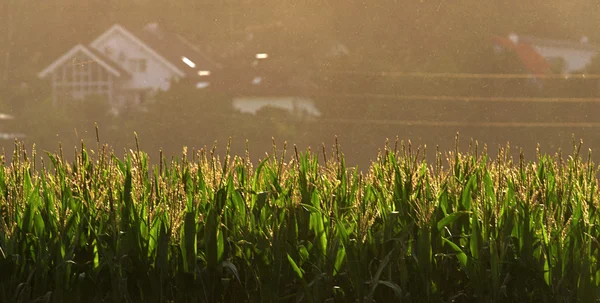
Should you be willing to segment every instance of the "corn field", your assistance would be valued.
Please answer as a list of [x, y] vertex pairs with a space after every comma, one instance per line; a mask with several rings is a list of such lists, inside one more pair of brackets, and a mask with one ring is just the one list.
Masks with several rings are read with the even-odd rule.
[[587, 159], [580, 156], [581, 144], [574, 144], [574, 150], [566, 158], [559, 152], [552, 156], [539, 153], [533, 163], [511, 158], [504, 147], [493, 160], [473, 142], [467, 152], [435, 150], [435, 163], [428, 164], [423, 158], [425, 151], [397, 141], [386, 144], [367, 171], [347, 167], [339, 145], [314, 151], [272, 147], [274, 151], [254, 166], [248, 151], [245, 156], [230, 156], [228, 144], [224, 157], [217, 156], [216, 147], [194, 151], [184, 148], [181, 155], [168, 160], [161, 155], [154, 165], [139, 147], [119, 157], [107, 146], [98, 142], [93, 150], [83, 144], [75, 150], [75, 161], [67, 162], [62, 151], [37, 155], [34, 147], [28, 151], [22, 142], [16, 142], [11, 160], [0, 163], [0, 302], [597, 302], [600, 295], [600, 222], [597, 171], [588, 152]]

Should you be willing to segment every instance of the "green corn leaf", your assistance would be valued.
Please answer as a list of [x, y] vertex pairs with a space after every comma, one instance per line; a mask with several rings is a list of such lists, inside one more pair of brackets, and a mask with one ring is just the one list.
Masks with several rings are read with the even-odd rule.
[[342, 266], [343, 262], [344, 263], [346, 255], [346, 250], [344, 246], [343, 245], [339, 245], [335, 259], [334, 266], [334, 276], [338, 275], [340, 273]]
[[477, 177], [474, 173], [469, 179], [463, 191], [461, 199], [461, 205], [463, 209], [467, 211], [471, 210], [471, 202], [472, 198], [471, 197], [472, 192], [476, 187]]
[[402, 296], [402, 291], [401, 287], [397, 284], [390, 281], [378, 281], [378, 284], [385, 286], [393, 290], [394, 294], [396, 298], [401, 298]]
[[292, 267], [293, 271], [297, 274], [296, 275], [299, 279], [303, 279], [303, 271], [298, 267], [296, 263], [289, 254], [287, 254], [287, 258], [289, 262]]
[[216, 212], [210, 209], [208, 217], [206, 221], [204, 238], [205, 244], [205, 250], [207, 257], [207, 261], [209, 268], [217, 268], [218, 261], [219, 257], [218, 238], [218, 218]]
[[149, 235], [148, 244], [148, 257], [152, 259], [155, 255], [159, 239], [160, 229], [161, 231], [162, 225], [162, 217], [159, 213], [159, 215], [155, 217], [153, 222], [152, 223]]
[[484, 180], [483, 178], [484, 183], [485, 193], [487, 199], [494, 205], [497, 203], [496, 198], [496, 194], [495, 194], [493, 182], [490, 175], [489, 171], [486, 171], [484, 175]]
[[436, 226], [437, 226], [438, 231], [442, 231], [447, 225], [451, 224], [455, 221], [461, 216], [470, 214], [472, 212], [464, 211], [458, 211], [447, 215], [441, 220], [439, 220]]
[[217, 255], [216, 264], [218, 264], [222, 263], [223, 259], [223, 256], [225, 248], [224, 237], [223, 233], [221, 229], [217, 229]]
[[43, 219], [39, 211], [36, 211], [34, 215], [34, 226], [35, 234], [40, 236], [42, 237], [44, 236], [45, 228], [45, 224]]
[[195, 217], [193, 212], [187, 212], [185, 215], [184, 223], [182, 227], [182, 234], [181, 236], [183, 240], [182, 247], [184, 270], [187, 272], [193, 272], [195, 271], [197, 239], [196, 234]]
[[476, 212], [473, 212], [471, 219], [471, 227], [470, 242], [469, 240], [471, 255], [474, 259], [478, 259], [479, 257], [479, 248], [480, 250], [479, 244], [480, 246], [479, 239], [480, 235], [479, 222], [477, 217]]
[[467, 267], [468, 263], [468, 259], [467, 255], [463, 252], [461, 248], [451, 241], [445, 238], [442, 238], [444, 242], [448, 244], [452, 249], [455, 253], [460, 264], [465, 268]]
[[223, 267], [229, 270], [234, 276], [238, 282], [238, 283], [242, 284], [237, 268], [232, 262], [228, 261], [223, 261]]
[[317, 244], [321, 254], [326, 255], [327, 247], [327, 237], [323, 221], [323, 216], [319, 213], [311, 213], [310, 217], [311, 225], [310, 225], [312, 229], [315, 233], [315, 241]]
[[394, 249], [387, 254], [383, 259], [379, 265], [375, 274], [371, 279], [371, 281], [369, 282], [371, 286], [370, 291], [366, 299], [367, 302], [371, 302], [373, 299], [374, 294], [379, 284], [385, 285], [385, 283], [380, 283], [381, 281], [380, 279], [381, 275], [390, 262], [392, 255], [396, 254], [398, 252], [396, 247]]
[[236, 216], [240, 217], [238, 222], [246, 222], [246, 205], [243, 199], [242, 195], [239, 190], [236, 190], [232, 192], [231, 196], [231, 200], [233, 203], [235, 207], [236, 211]]

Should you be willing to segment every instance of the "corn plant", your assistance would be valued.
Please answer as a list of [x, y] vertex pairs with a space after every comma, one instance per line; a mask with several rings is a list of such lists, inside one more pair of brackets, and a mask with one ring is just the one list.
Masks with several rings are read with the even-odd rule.
[[426, 148], [415, 150], [410, 142], [387, 143], [368, 169], [348, 168], [337, 140], [331, 150], [301, 152], [284, 144], [282, 152], [273, 145], [273, 152], [255, 166], [248, 151], [245, 156], [231, 156], [228, 144], [224, 154], [216, 148], [187, 151], [169, 160], [162, 155], [153, 163], [139, 147], [120, 156], [98, 140], [95, 150], [82, 145], [74, 149], [73, 161], [67, 161], [61, 146], [57, 152], [38, 156], [34, 146], [29, 152], [23, 143], [17, 141], [10, 162], [3, 155], [0, 165], [0, 302], [440, 302], [596, 302], [600, 296], [600, 222], [597, 171], [589, 152], [586, 161], [580, 156], [580, 143], [566, 159], [560, 152], [552, 156], [538, 153], [535, 161], [526, 162], [522, 154], [517, 161], [509, 156], [510, 146], [499, 149], [496, 159], [490, 159], [485, 146], [481, 152], [477, 143], [472, 141], [468, 152], [435, 150], [435, 162], [429, 165], [425, 160]]

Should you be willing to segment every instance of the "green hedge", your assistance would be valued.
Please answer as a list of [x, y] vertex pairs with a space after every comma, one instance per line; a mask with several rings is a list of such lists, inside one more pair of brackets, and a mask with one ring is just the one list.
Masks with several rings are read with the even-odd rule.
[[254, 168], [248, 156], [219, 159], [214, 150], [184, 151], [179, 159], [161, 159], [151, 164], [146, 154], [138, 149], [118, 158], [107, 146], [98, 143], [94, 151], [82, 146], [76, 150], [77, 160], [66, 164], [61, 151], [41, 158], [18, 142], [11, 161], [0, 166], [0, 302], [209, 302], [593, 302], [600, 296], [599, 225], [597, 171], [590, 159], [582, 160], [576, 145], [572, 155], [564, 159], [560, 153], [553, 157], [540, 154], [534, 163], [514, 162], [503, 150], [496, 159], [490, 159], [473, 144], [468, 152], [436, 152], [436, 163], [426, 164], [420, 151], [398, 141], [392, 146], [387, 144], [366, 172], [346, 167], [337, 143], [331, 152], [299, 152], [293, 148], [276, 149]]

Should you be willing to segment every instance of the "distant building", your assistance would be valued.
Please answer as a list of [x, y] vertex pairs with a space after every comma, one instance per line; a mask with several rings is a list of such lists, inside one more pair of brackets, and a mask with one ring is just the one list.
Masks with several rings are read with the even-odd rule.
[[559, 72], [565, 74], [578, 73], [583, 72], [600, 49], [600, 46], [589, 42], [589, 39], [585, 36], [578, 40], [560, 40], [546, 39], [529, 36], [524, 36], [519, 39], [524, 43], [530, 44], [535, 50], [549, 62], [551, 66]]
[[234, 109], [240, 112], [255, 115], [262, 109], [269, 107], [284, 110], [297, 118], [314, 119], [320, 117], [322, 114], [316, 106], [315, 101], [309, 98], [291, 96], [285, 97], [270, 96], [268, 97], [235, 97], [232, 104]]
[[531, 45], [527, 43], [523, 43], [516, 34], [511, 34], [508, 38], [496, 36], [493, 39], [496, 52], [507, 51], [514, 51], [527, 71], [533, 75], [543, 75], [551, 72], [551, 67], [548, 61]]
[[286, 111], [297, 118], [311, 120], [321, 116], [317, 103], [312, 97], [321, 89], [317, 71], [328, 61], [346, 58], [350, 52], [349, 48], [338, 40], [327, 40], [314, 43], [311, 47], [298, 49], [293, 46], [283, 45], [277, 37], [284, 37], [289, 34], [281, 23], [277, 22], [272, 26], [261, 28], [253, 28], [235, 43], [235, 47], [220, 54], [221, 59], [227, 62], [221, 73], [214, 78], [211, 86], [213, 89], [231, 95], [233, 109], [243, 113], [255, 115], [261, 110], [268, 108], [275, 108]]
[[[231, 96], [233, 109], [240, 112], [254, 115], [261, 109], [268, 107], [282, 109], [300, 118], [317, 117], [321, 115], [312, 97], [318, 90], [318, 85], [312, 81], [310, 71], [300, 70], [294, 70], [287, 68], [277, 69], [277, 62], [264, 59], [259, 64], [254, 64], [241, 60], [236, 64], [228, 65], [219, 75], [212, 79], [211, 86], [213, 90]], [[278, 60], [275, 55], [273, 60]]]
[[551, 72], [565, 74], [579, 73], [584, 71], [586, 67], [590, 64], [593, 57], [597, 55], [600, 49], [600, 45], [590, 43], [589, 39], [585, 36], [578, 40], [562, 40], [541, 38], [532, 36], [519, 36], [515, 34], [511, 34], [508, 38], [498, 37], [493, 38], [497, 47], [514, 50], [516, 51], [520, 59], [533, 74], [542, 74]]
[[[231, 96], [234, 107], [240, 110], [253, 112], [258, 103], [261, 107], [271, 105], [286, 109], [291, 108], [286, 104], [293, 104], [294, 113], [303, 112], [296, 109], [305, 108], [308, 115], [319, 116], [309, 95], [319, 88], [312, 78], [315, 68], [306, 67], [319, 58], [331, 59], [347, 56], [350, 50], [339, 41], [327, 41], [312, 49], [311, 57], [300, 55], [273, 38], [273, 32], [283, 27], [279, 21], [269, 27], [251, 28], [233, 43], [219, 43], [215, 41], [202, 47], [212, 55], [206, 53], [181, 36], [155, 23], [150, 23], [139, 29], [126, 28], [117, 23], [88, 44], [77, 44], [38, 73], [39, 78], [50, 79], [52, 86], [52, 98], [55, 104], [67, 99], [82, 99], [92, 96], [104, 96], [115, 109], [128, 105], [137, 105], [154, 92], [169, 90], [173, 81]], [[228, 63], [224, 66], [212, 59]]]
[[319, 40], [307, 39], [308, 44], [299, 46], [298, 42], [287, 45], [285, 41], [294, 41], [290, 37], [294, 35], [288, 31], [284, 23], [279, 20], [259, 26], [249, 27], [241, 31], [233, 33], [233, 44], [217, 46], [209, 45], [213, 50], [212, 55], [227, 64], [211, 85], [214, 89], [236, 95], [250, 95], [257, 96], [274, 95], [278, 96], [287, 95], [306, 95], [319, 89], [319, 85], [314, 76], [322, 68], [328, 66], [330, 62], [348, 57], [351, 51], [344, 43], [336, 39], [323, 39]]
[[78, 44], [53, 62], [39, 73], [39, 77], [52, 79], [53, 99], [55, 103], [64, 98], [79, 99], [92, 95], [101, 95], [106, 97], [112, 105], [118, 107], [128, 103], [138, 104], [147, 94], [160, 90], [165, 91], [169, 89], [172, 81], [188, 81], [198, 86], [207, 85], [211, 76], [222, 67], [216, 63], [196, 47], [179, 35], [169, 32], [155, 23], [150, 23], [142, 29], [132, 30], [116, 24], [87, 45]]

